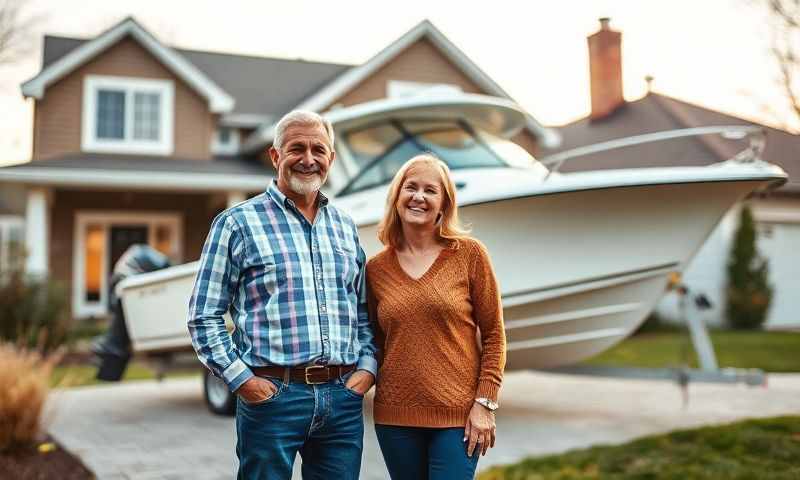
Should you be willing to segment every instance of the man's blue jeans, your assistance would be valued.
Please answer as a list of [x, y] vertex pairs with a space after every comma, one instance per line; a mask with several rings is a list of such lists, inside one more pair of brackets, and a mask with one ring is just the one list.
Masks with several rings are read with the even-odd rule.
[[299, 452], [302, 458], [302, 475], [305, 480], [355, 480], [359, 479], [363, 442], [363, 396], [345, 387], [345, 382], [349, 375], [324, 384], [308, 385], [301, 383], [284, 383], [282, 379], [268, 378], [279, 388], [274, 395], [262, 403], [248, 404], [238, 397], [236, 415], [237, 442], [236, 451], [239, 461], [238, 480], [282, 479], [291, 480], [294, 457]]

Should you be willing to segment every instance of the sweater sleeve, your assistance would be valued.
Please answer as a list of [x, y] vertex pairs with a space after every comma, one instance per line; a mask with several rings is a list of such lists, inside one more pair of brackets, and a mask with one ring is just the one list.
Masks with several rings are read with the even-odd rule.
[[476, 393], [476, 398], [484, 397], [496, 401], [502, 381], [506, 358], [506, 342], [500, 293], [496, 277], [492, 268], [488, 252], [483, 244], [474, 240], [470, 264], [470, 275], [469, 284], [474, 318], [479, 328], [482, 348], [478, 387]]
[[371, 288], [368, 286], [367, 290], [369, 318], [372, 325], [372, 328], [375, 335], [375, 343], [376, 349], [375, 356], [379, 370], [383, 362], [384, 358], [385, 340], [385, 335], [378, 320], [377, 311], [377, 301]]

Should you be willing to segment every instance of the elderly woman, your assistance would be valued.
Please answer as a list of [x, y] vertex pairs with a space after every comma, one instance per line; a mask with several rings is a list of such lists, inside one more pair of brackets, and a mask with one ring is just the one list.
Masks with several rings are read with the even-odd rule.
[[375, 429], [388, 470], [393, 479], [473, 479], [480, 452], [484, 454], [495, 442], [495, 410], [505, 362], [505, 339], [499, 291], [487, 251], [479, 241], [469, 237], [459, 224], [454, 185], [446, 165], [429, 154], [411, 158], [398, 172], [390, 187], [385, 214], [377, 234], [386, 248], [368, 262], [367, 271], [370, 312], [375, 325], [381, 351], [374, 406]]

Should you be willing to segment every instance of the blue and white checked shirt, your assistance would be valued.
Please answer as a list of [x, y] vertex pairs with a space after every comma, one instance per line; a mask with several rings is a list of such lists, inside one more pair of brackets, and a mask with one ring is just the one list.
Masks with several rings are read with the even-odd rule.
[[[200, 267], [189, 306], [188, 326], [198, 358], [233, 391], [253, 376], [250, 366], [297, 366], [313, 364], [346, 365], [357, 363], [358, 368], [376, 374], [375, 345], [367, 313], [365, 285], [365, 254], [359, 243], [357, 228], [351, 218], [329, 204], [320, 192], [318, 213], [313, 225], [309, 223], [292, 202], [277, 187], [274, 181], [265, 192], [223, 212], [214, 219], [201, 256]], [[225, 328], [223, 316], [229, 308], [236, 328], [231, 335]]]

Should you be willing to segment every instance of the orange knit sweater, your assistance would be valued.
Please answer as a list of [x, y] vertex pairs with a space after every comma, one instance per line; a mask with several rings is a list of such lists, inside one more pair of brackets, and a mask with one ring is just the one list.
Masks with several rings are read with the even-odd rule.
[[374, 322], [379, 351], [379, 365], [374, 406], [374, 420], [379, 424], [426, 427], [463, 427], [476, 397], [484, 397], [496, 400], [501, 383], [505, 361], [505, 336], [499, 291], [486, 249], [479, 241], [468, 238], [459, 242], [458, 246], [444, 249], [426, 273], [416, 280], [407, 275], [400, 265], [394, 249], [388, 247], [368, 262], [367, 269], [370, 315]]

